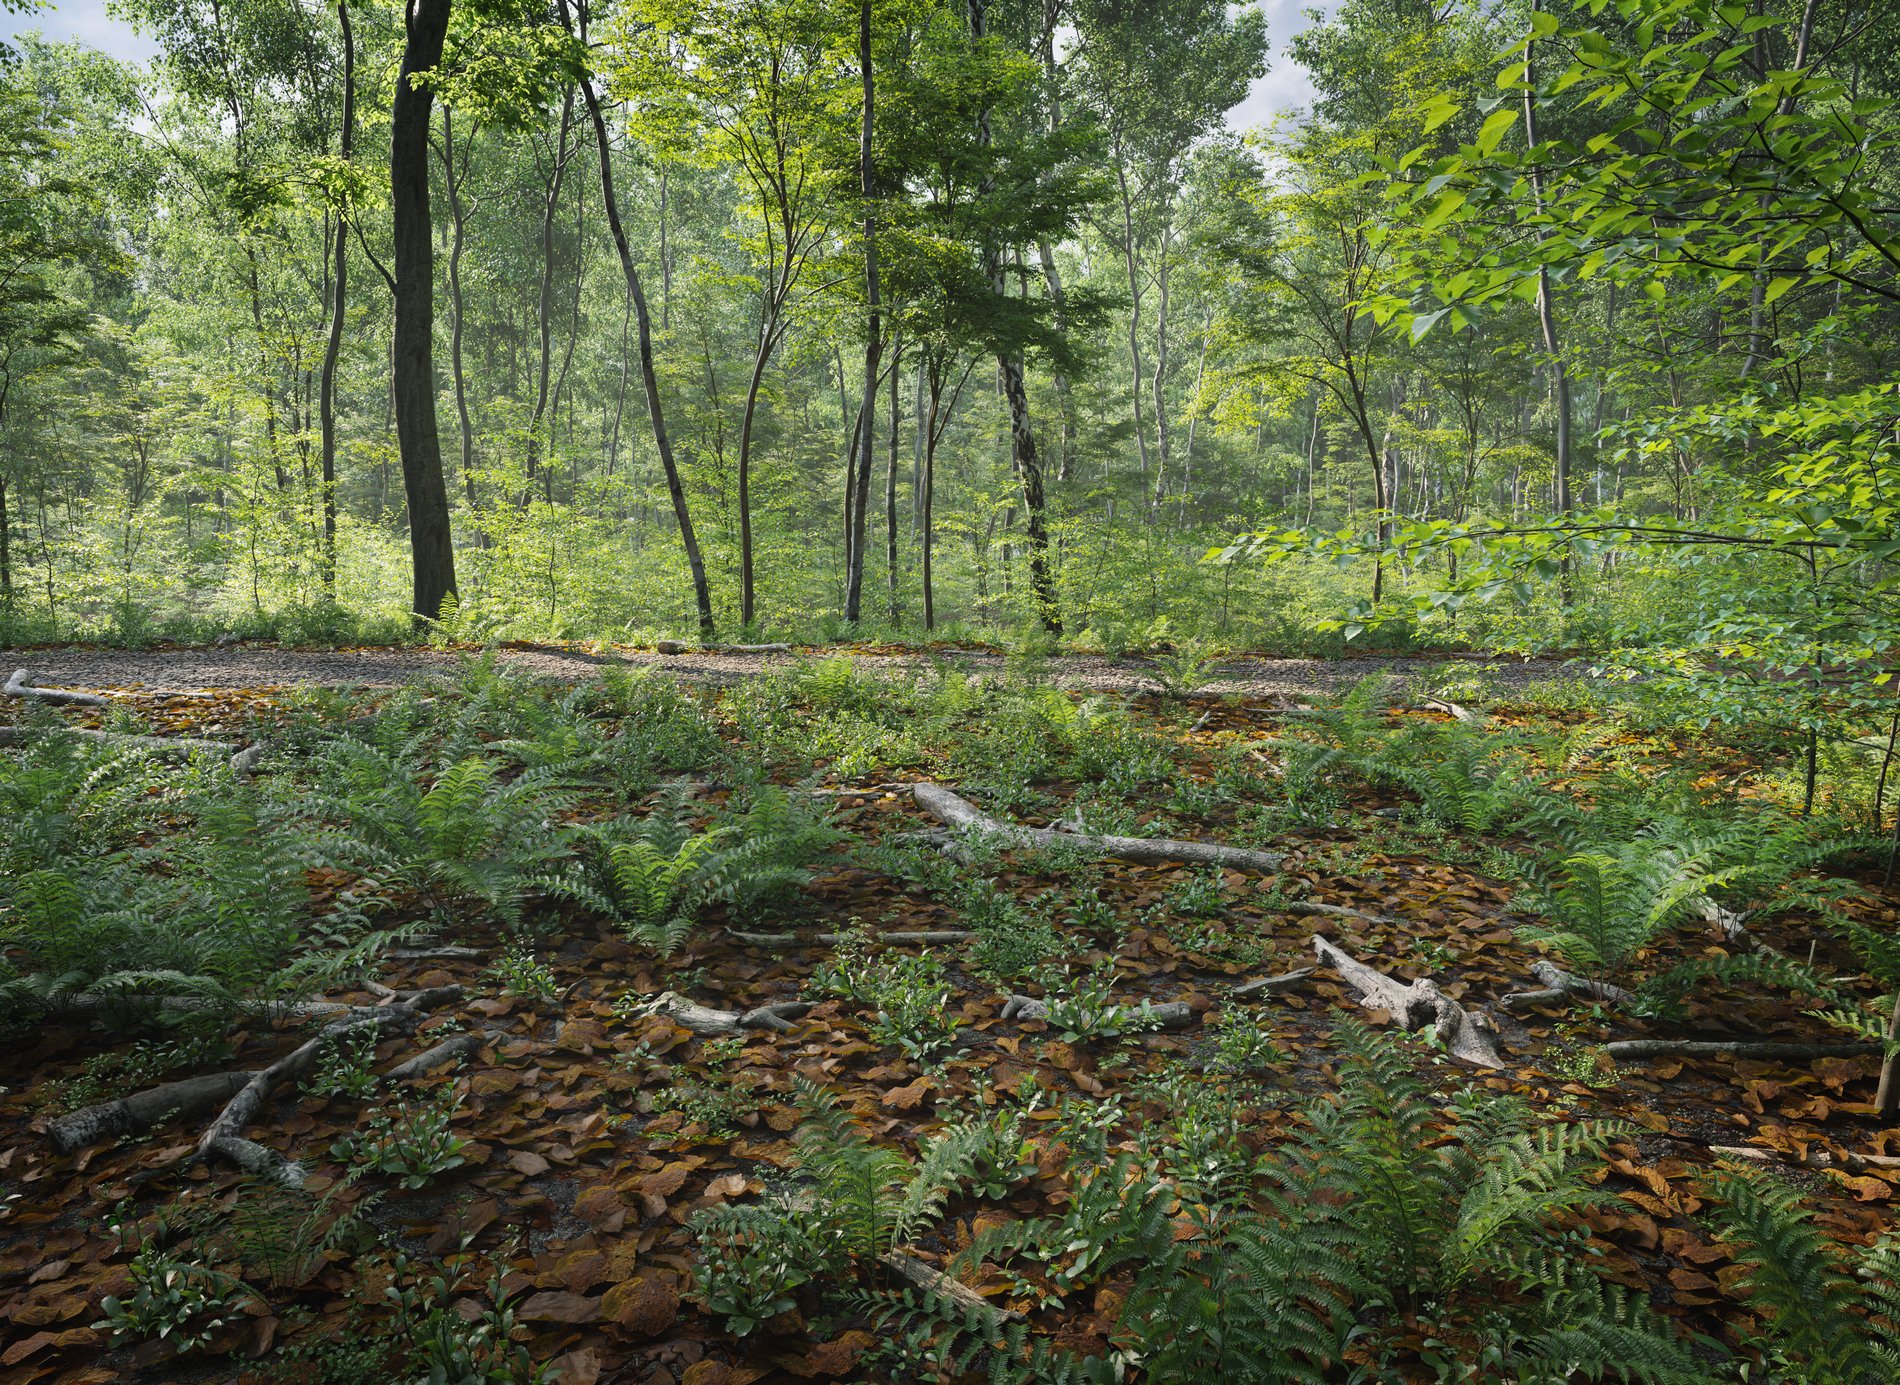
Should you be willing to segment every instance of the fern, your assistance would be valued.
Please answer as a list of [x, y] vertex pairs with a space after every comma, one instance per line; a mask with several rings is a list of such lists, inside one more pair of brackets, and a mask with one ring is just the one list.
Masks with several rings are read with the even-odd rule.
[[1569, 855], [1559, 862], [1560, 879], [1532, 891], [1531, 902], [1550, 922], [1523, 928], [1526, 938], [1552, 946], [1584, 974], [1603, 981], [1620, 978], [1636, 955], [1690, 914], [1693, 903], [1726, 878], [1726, 872], [1711, 873], [1700, 856], [1652, 838], [1642, 838]]
[[1755, 1343], [1776, 1363], [1798, 1367], [1797, 1379], [1820, 1385], [1872, 1385], [1893, 1380], [1900, 1365], [1900, 1335], [1896, 1335], [1894, 1309], [1900, 1306], [1900, 1239], [1890, 1232], [1855, 1266], [1848, 1261], [1848, 1252], [1826, 1240], [1802, 1205], [1802, 1195], [1766, 1172], [1726, 1165], [1705, 1180], [1713, 1220], [1746, 1275], [1741, 1287], [1752, 1309], [1764, 1316], [1763, 1329]]

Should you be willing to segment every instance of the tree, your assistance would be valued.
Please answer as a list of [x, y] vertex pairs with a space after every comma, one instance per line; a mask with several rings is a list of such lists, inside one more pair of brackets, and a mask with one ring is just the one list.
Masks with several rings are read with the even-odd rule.
[[434, 92], [430, 78], [442, 58], [452, 0], [406, 0], [404, 45], [392, 110], [390, 143], [393, 297], [392, 391], [408, 516], [412, 562], [412, 612], [422, 620], [438, 620], [445, 600], [457, 594], [454, 552], [438, 434], [433, 353], [434, 295], [434, 248], [429, 179], [429, 135]]

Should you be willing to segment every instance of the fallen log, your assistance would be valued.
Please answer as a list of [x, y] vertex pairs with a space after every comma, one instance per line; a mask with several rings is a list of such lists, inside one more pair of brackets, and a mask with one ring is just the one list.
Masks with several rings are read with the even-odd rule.
[[229, 1071], [168, 1082], [122, 1098], [75, 1110], [49, 1121], [44, 1130], [49, 1143], [62, 1154], [92, 1143], [141, 1132], [173, 1115], [192, 1116], [224, 1103], [257, 1076], [256, 1071]]
[[1021, 1319], [1021, 1314], [996, 1306], [974, 1290], [949, 1275], [902, 1251], [890, 1251], [882, 1259], [882, 1263], [894, 1273], [917, 1288], [947, 1298], [959, 1306], [982, 1317], [992, 1329], [1010, 1321]]
[[32, 685], [33, 676], [28, 669], [20, 668], [12, 674], [0, 692], [6, 696], [20, 699], [38, 701], [57, 706], [108, 707], [110, 700], [95, 693], [36, 687]]
[[1269, 873], [1279, 869], [1285, 855], [1212, 843], [1088, 834], [1002, 823], [947, 788], [921, 782], [912, 788], [916, 802], [928, 813], [951, 828], [996, 836], [1016, 846], [1040, 848], [1077, 848], [1100, 855], [1146, 865], [1203, 864]]
[[240, 749], [226, 742], [201, 738], [152, 736], [75, 727], [53, 726], [49, 727], [0, 727], [0, 747], [29, 745], [41, 736], [57, 736], [146, 753], [169, 760], [185, 761], [200, 755], [224, 759], [233, 773], [242, 777], [251, 774], [268, 749], [267, 743], [261, 741]]
[[1627, 1005], [1635, 1000], [1634, 994], [1626, 989], [1602, 982], [1595, 982], [1563, 971], [1547, 960], [1540, 960], [1531, 966], [1532, 975], [1545, 983], [1546, 989], [1506, 993], [1498, 1003], [1507, 1011], [1560, 1002], [1576, 997], [1581, 997], [1609, 1005]]
[[765, 654], [790, 652], [792, 646], [786, 643], [773, 643], [750, 645], [698, 645], [687, 641], [671, 640], [660, 640], [655, 647], [658, 653], [665, 655], [702, 654]]
[[1603, 1049], [1613, 1059], [1733, 1057], [1744, 1059], [1807, 1061], [1821, 1058], [1862, 1056], [1881, 1052], [1882, 1044], [1870, 1042], [1807, 1043], [1774, 1041], [1716, 1041], [1661, 1039], [1610, 1041]]
[[1433, 1025], [1440, 1040], [1454, 1056], [1482, 1067], [1499, 1068], [1505, 1066], [1494, 1039], [1478, 1019], [1449, 997], [1429, 977], [1402, 984], [1345, 953], [1317, 934], [1311, 941], [1318, 956], [1359, 992], [1363, 1005], [1388, 1011], [1404, 1030], [1415, 1031]]

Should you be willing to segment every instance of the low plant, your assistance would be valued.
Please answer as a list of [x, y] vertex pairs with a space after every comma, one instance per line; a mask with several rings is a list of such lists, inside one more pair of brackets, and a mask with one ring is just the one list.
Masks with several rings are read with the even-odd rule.
[[1553, 947], [1581, 973], [1593, 980], [1613, 982], [1623, 977], [1638, 954], [1691, 914], [1692, 906], [1720, 879], [1707, 871], [1701, 858], [1671, 844], [1646, 837], [1567, 855], [1557, 863], [1555, 879], [1545, 879], [1529, 895], [1529, 902], [1547, 921], [1521, 929], [1526, 938]]
[[1114, 1000], [1115, 971], [1112, 959], [1078, 973], [1069, 966], [1044, 974], [1043, 981], [1049, 992], [1044, 1002], [1044, 1021], [1068, 1042], [1081, 1042], [1096, 1038], [1108, 1038], [1160, 1028], [1146, 1001], [1138, 1006], [1121, 1005]]
[[402, 1189], [421, 1189], [436, 1177], [462, 1165], [468, 1141], [453, 1134], [450, 1126], [461, 1105], [461, 1095], [455, 1087], [444, 1087], [435, 1098], [412, 1108], [406, 1100], [393, 1111], [383, 1109], [372, 1114], [367, 1130], [338, 1141], [331, 1151], [359, 1173], [378, 1173], [395, 1179]]
[[941, 961], [928, 950], [914, 956], [895, 952], [871, 955], [869, 934], [861, 927], [847, 934], [837, 948], [833, 961], [814, 973], [813, 984], [825, 992], [853, 999], [875, 1011], [869, 1027], [873, 1038], [898, 1047], [917, 1062], [928, 1062], [937, 1054], [955, 1046], [961, 1025], [950, 1010], [952, 990]]
[[839, 1265], [836, 1241], [815, 1225], [810, 1209], [782, 1199], [766, 1205], [724, 1205], [699, 1212], [689, 1225], [698, 1245], [694, 1276], [696, 1296], [707, 1310], [721, 1317], [727, 1330], [739, 1337], [751, 1334], [760, 1324], [796, 1307], [795, 1291]]
[[1243, 1074], [1286, 1061], [1288, 1055], [1256, 1015], [1236, 1006], [1223, 1009], [1205, 1023], [1204, 1028], [1212, 1039], [1210, 1065], [1220, 1070], [1235, 1074]]
[[376, 1042], [376, 1030], [367, 1027], [327, 1039], [319, 1048], [317, 1062], [309, 1077], [302, 1083], [302, 1090], [310, 1095], [322, 1097], [341, 1096], [359, 1100], [374, 1095], [381, 1081], [374, 1069]]
[[484, 974], [506, 994], [534, 1005], [551, 1003], [559, 993], [558, 982], [550, 966], [542, 960], [522, 940], [511, 940]]

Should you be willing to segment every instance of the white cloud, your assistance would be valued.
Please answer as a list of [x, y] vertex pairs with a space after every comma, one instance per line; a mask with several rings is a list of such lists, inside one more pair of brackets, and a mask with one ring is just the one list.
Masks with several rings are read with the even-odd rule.
[[1226, 123], [1231, 130], [1243, 131], [1262, 125], [1282, 111], [1309, 106], [1314, 94], [1309, 74], [1287, 54], [1288, 41], [1313, 24], [1306, 11], [1315, 10], [1328, 15], [1336, 9], [1340, 0], [1259, 0], [1258, 8], [1265, 14], [1273, 56], [1270, 71], [1254, 82], [1246, 99], [1227, 114]]

